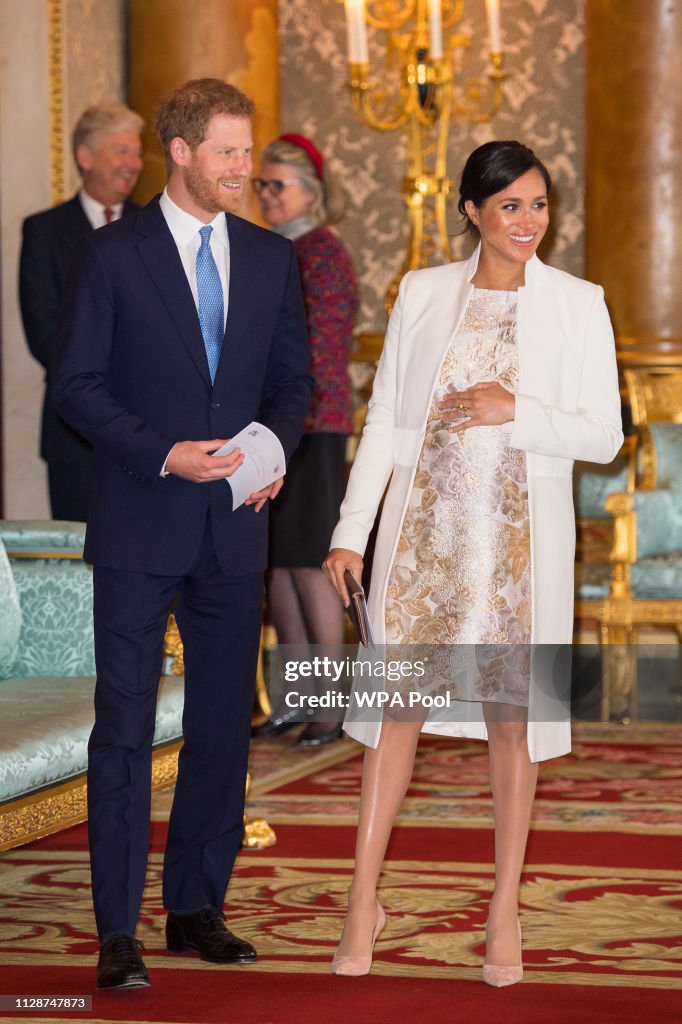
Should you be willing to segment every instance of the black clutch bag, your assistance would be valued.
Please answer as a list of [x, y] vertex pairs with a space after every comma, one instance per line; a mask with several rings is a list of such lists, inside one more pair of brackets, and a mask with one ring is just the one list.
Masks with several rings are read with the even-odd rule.
[[346, 609], [353, 625], [359, 642], [364, 646], [375, 646], [363, 587], [347, 568], [344, 574], [344, 579], [350, 598], [350, 603]]

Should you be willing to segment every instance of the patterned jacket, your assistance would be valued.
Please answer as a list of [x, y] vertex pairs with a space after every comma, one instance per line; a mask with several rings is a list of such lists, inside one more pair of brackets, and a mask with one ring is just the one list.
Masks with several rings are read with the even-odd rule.
[[324, 227], [316, 227], [294, 242], [299, 262], [311, 352], [311, 371], [315, 384], [311, 408], [306, 420], [305, 432], [327, 432], [349, 434], [353, 432], [352, 399], [347, 364], [353, 340], [353, 329], [358, 307], [358, 290], [352, 259], [344, 244], [336, 234]]

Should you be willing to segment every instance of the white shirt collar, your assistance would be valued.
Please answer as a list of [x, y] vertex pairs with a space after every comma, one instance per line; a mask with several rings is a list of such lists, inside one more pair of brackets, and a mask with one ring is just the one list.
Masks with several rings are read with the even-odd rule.
[[[197, 238], [199, 230], [208, 225], [181, 208], [170, 199], [166, 187], [160, 198], [159, 205], [175, 241], [179, 248], [184, 248], [195, 240], [198, 244]], [[209, 224], [214, 229], [211, 238], [224, 247], [228, 248], [227, 218], [223, 212], [219, 212]]]
[[[106, 222], [104, 211], [106, 207], [87, 193], [83, 187], [79, 192], [79, 198], [84, 211], [92, 226], [96, 228], [103, 226]], [[116, 220], [120, 219], [123, 209], [123, 201], [109, 206], [113, 214], [112, 219]]]

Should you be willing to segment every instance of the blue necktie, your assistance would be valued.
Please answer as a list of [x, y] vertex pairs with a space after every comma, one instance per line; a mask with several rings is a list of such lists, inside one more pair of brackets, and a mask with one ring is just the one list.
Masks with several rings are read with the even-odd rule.
[[213, 228], [208, 225], [200, 229], [201, 243], [196, 260], [196, 273], [199, 305], [198, 312], [208, 363], [211, 382], [214, 382], [223, 342], [225, 329], [223, 295], [222, 287], [217, 267], [210, 248], [210, 238]]

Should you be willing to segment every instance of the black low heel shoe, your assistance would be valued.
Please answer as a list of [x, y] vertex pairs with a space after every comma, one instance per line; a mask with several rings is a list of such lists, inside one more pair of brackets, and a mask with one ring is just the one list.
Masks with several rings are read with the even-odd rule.
[[295, 748], [313, 747], [317, 747], [329, 744], [337, 741], [343, 739], [343, 729], [341, 723], [331, 726], [325, 730], [320, 729], [321, 723], [310, 723], [302, 732], [300, 736], [294, 745]]
[[271, 717], [264, 722], [256, 726], [252, 727], [251, 734], [252, 738], [275, 737], [280, 735], [302, 723], [302, 714], [300, 708], [287, 708], [284, 706], [276, 709], [272, 712]]

